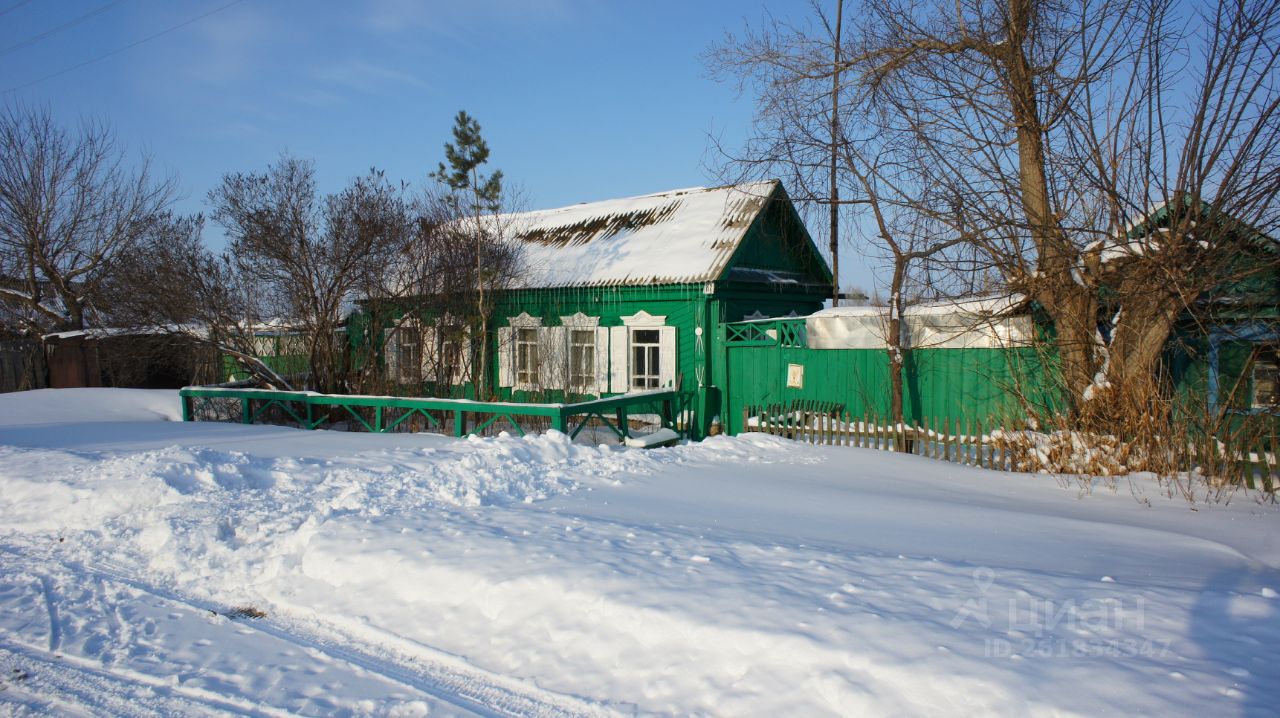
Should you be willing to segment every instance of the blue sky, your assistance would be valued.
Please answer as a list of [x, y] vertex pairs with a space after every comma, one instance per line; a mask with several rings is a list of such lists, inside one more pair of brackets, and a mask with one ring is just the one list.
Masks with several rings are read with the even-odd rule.
[[[331, 191], [374, 165], [393, 178], [421, 185], [440, 160], [456, 112], [463, 108], [478, 119], [492, 150], [491, 164], [523, 188], [530, 209], [714, 183], [708, 134], [736, 147], [745, 136], [752, 113], [751, 98], [707, 77], [702, 55], [709, 45], [763, 17], [764, 3], [757, 0], [614, 1], [598, 0], [353, 0], [348, 2], [272, 0], [183, 0], [0, 0], [0, 93], [0, 99], [48, 106], [64, 124], [83, 118], [105, 119], [132, 151], [149, 153], [160, 168], [177, 175], [185, 195], [178, 208], [186, 213], [204, 210], [204, 196], [226, 171], [259, 171], [283, 152], [315, 160], [322, 190]], [[857, 256], [845, 250], [845, 281], [868, 286], [869, 274]], [[94, 59], [207, 14], [203, 18], [105, 59]], [[775, 15], [794, 2], [773, 2]]]

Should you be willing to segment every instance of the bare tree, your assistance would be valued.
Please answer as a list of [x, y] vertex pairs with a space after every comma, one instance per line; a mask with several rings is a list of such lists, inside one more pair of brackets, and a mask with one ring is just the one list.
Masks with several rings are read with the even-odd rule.
[[842, 152], [880, 158], [864, 148], [869, 138], [889, 153], [877, 172], [855, 158], [844, 173], [858, 203], [871, 199], [859, 176], [877, 186], [884, 208], [885, 167], [912, 168], [912, 180], [896, 179], [895, 201], [939, 237], [964, 240], [947, 251], [973, 287], [998, 277], [1004, 288], [1033, 298], [1052, 322], [1065, 399], [1073, 419], [1113, 431], [1121, 417], [1141, 414], [1156, 389], [1161, 355], [1179, 318], [1195, 315], [1218, 288], [1251, 276], [1275, 276], [1277, 253], [1258, 249], [1258, 232], [1271, 235], [1280, 223], [1280, 76], [1280, 3], [1222, 0], [1179, 19], [1173, 0], [864, 0], [849, 12], [860, 19], [831, 64], [833, 35], [828, 29], [776, 24], [720, 48], [714, 60], [761, 85], [756, 135], [744, 158], [767, 167], [790, 165], [802, 187], [817, 166], [824, 135], [816, 125], [818, 87], [845, 86], [855, 117], [842, 113]]
[[946, 191], [918, 168], [919, 155], [900, 135], [881, 130], [882, 115], [894, 109], [868, 102], [858, 86], [843, 82], [843, 0], [837, 0], [833, 21], [820, 3], [810, 3], [814, 27], [770, 20], [763, 30], [731, 37], [708, 56], [715, 71], [734, 74], [755, 87], [759, 104], [752, 138], [740, 154], [727, 153], [727, 171], [740, 177], [780, 172], [798, 187], [798, 200], [828, 206], [833, 270], [838, 274], [838, 231], [840, 206], [863, 212], [846, 212], [846, 219], [866, 218], [855, 226], [864, 237], [867, 254], [888, 260], [890, 276], [884, 322], [891, 381], [890, 406], [895, 422], [903, 419], [902, 373], [910, 348], [903, 341], [903, 312], [910, 301], [906, 288], [911, 280], [933, 286], [928, 263], [968, 238], [966, 233], [937, 221], [939, 196]]
[[741, 150], [716, 144], [717, 153], [724, 163], [717, 169], [725, 181], [738, 182], [780, 175], [800, 208], [816, 220], [816, 209], [827, 208], [828, 248], [834, 279], [832, 294], [833, 306], [840, 303], [839, 276], [841, 206], [863, 203], [857, 184], [852, 186], [854, 199], [841, 200], [841, 189], [849, 186], [849, 179], [842, 169], [847, 126], [842, 119], [848, 87], [842, 79], [844, 0], [835, 0], [834, 16], [817, 0], [810, 0], [811, 25], [795, 24], [768, 17], [759, 30], [746, 29], [741, 35], [728, 34], [723, 42], [707, 51], [706, 61], [714, 77], [736, 79], [740, 92], [750, 86], [756, 93], [757, 109], [750, 139]]
[[[863, 5], [861, 29], [844, 67], [873, 101], [893, 108], [886, 131], [901, 133], [919, 146], [934, 181], [965, 199], [974, 248], [998, 270], [1008, 286], [1034, 297], [1053, 321], [1067, 400], [1076, 418], [1108, 423], [1136, 406], [1122, 406], [1116, 398], [1150, 399], [1160, 356], [1177, 319], [1235, 272], [1276, 272], [1274, 259], [1244, 268], [1232, 263], [1249, 239], [1241, 224], [1269, 232], [1276, 226], [1280, 130], [1280, 89], [1275, 72], [1280, 56], [1280, 4], [1224, 0], [1182, 23], [1173, 15], [1174, 5], [1164, 0], [1049, 1], [1045, 0], [961, 0], [923, 4], [901, 0], [870, 0]], [[1160, 226], [1148, 220], [1154, 205], [1168, 208]]]
[[[416, 390], [432, 391], [441, 396], [461, 396], [466, 382], [479, 391], [487, 359], [488, 330], [493, 294], [511, 286], [521, 266], [519, 245], [506, 239], [510, 216], [483, 215], [484, 233], [470, 232], [475, 220], [470, 210], [437, 191], [428, 190], [412, 204], [413, 239], [404, 246], [388, 272], [372, 276], [373, 284], [363, 291], [366, 309], [370, 315], [370, 329], [366, 334], [367, 352], [387, 356], [408, 342], [417, 342], [417, 348], [408, 353], [417, 367], [405, 367], [396, 359], [382, 366], [401, 376], [385, 377], [393, 384], [414, 383]], [[479, 287], [486, 289], [486, 300], [479, 300]], [[385, 345], [390, 338], [396, 339], [391, 347]]]
[[285, 156], [261, 174], [229, 174], [209, 196], [214, 220], [225, 227], [230, 237], [230, 262], [261, 290], [273, 317], [306, 332], [310, 387], [320, 391], [342, 390], [350, 369], [350, 354], [340, 333], [345, 312], [351, 308], [355, 290], [375, 283], [369, 278], [388, 270], [414, 235], [402, 188], [387, 181], [382, 173], [373, 169], [340, 192], [322, 198], [317, 196], [312, 163]]
[[145, 156], [130, 168], [112, 133], [102, 124], [87, 122], [72, 132], [57, 125], [48, 111], [8, 105], [0, 111], [0, 311], [10, 328], [30, 334], [82, 329], [94, 322], [96, 313], [100, 312], [101, 290], [119, 260], [134, 251], [175, 195], [174, 180], [154, 177]]
[[229, 356], [254, 379], [271, 388], [292, 389], [291, 383], [259, 358], [254, 334], [271, 318], [262, 291], [228, 253], [214, 254], [202, 243], [203, 216], [185, 217], [166, 214], [157, 217], [138, 251], [122, 258], [104, 289], [112, 326], [150, 334], [174, 336], [206, 347], [216, 363]]

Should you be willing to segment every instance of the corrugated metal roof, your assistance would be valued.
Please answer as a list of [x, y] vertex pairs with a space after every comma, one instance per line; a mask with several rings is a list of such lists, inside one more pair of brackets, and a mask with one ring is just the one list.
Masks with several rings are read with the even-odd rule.
[[719, 278], [751, 225], [777, 186], [776, 180], [721, 187], [682, 189], [636, 197], [601, 201], [507, 216], [502, 219], [508, 235], [524, 244], [522, 287], [613, 286], [707, 282]]

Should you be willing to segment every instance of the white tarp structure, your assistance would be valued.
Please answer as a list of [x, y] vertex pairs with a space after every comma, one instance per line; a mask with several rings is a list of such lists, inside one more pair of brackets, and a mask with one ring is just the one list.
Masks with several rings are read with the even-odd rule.
[[[1026, 303], [1021, 295], [976, 298], [916, 305], [903, 311], [903, 345], [915, 349], [938, 348], [1006, 348], [1030, 345], [1033, 337], [1032, 321], [1030, 315], [1014, 313]], [[816, 349], [885, 349], [887, 345], [888, 309], [884, 307], [830, 307], [806, 317], [806, 331], [809, 347]]]

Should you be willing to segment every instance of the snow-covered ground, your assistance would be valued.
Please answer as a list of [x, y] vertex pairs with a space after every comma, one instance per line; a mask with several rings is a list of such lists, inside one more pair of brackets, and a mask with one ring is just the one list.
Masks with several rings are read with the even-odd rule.
[[918, 458], [855, 449], [811, 447], [757, 434], [647, 451], [573, 444], [561, 435], [460, 441], [431, 435], [378, 436], [224, 424], [182, 424], [174, 392], [63, 390], [0, 395], [0, 714], [35, 715], [849, 715], [1276, 715], [1280, 671], [1280, 512], [1243, 494], [1227, 505], [1189, 505], [1145, 484], [1083, 496], [1049, 477], [986, 472]]

